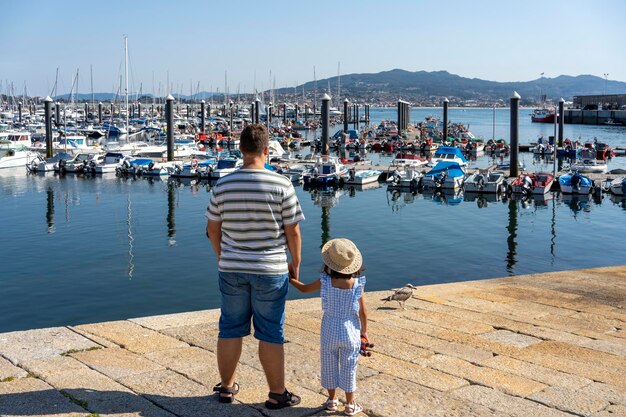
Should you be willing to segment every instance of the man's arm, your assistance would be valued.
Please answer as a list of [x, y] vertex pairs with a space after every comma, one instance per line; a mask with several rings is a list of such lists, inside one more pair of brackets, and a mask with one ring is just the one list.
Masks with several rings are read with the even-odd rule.
[[207, 235], [211, 242], [213, 249], [217, 256], [219, 261], [221, 254], [221, 250], [222, 228], [221, 229], [222, 222], [220, 221], [208, 220], [206, 229]]
[[284, 230], [287, 242], [287, 245], [291, 256], [291, 260], [288, 266], [289, 270], [290, 276], [297, 281], [299, 276], [299, 270], [301, 259], [301, 236], [298, 222], [288, 225], [284, 225]]

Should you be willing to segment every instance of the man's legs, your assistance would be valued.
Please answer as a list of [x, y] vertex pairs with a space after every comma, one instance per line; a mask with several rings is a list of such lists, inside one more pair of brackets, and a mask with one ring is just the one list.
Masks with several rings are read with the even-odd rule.
[[235, 375], [236, 369], [242, 350], [242, 338], [219, 338], [217, 344], [217, 358], [219, 373], [220, 373], [221, 383], [223, 387], [232, 387], [235, 382]]
[[[285, 389], [284, 351], [284, 344], [279, 344], [259, 341], [259, 358], [264, 370], [268, 384], [270, 392], [278, 394], [284, 393]], [[272, 403], [277, 401], [270, 399]]]

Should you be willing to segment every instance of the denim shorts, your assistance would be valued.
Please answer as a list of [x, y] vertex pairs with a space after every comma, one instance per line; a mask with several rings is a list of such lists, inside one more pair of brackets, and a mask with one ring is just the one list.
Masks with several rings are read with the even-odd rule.
[[219, 271], [219, 286], [221, 294], [221, 314], [219, 324], [219, 338], [237, 338], [244, 337], [250, 334], [251, 318], [254, 326], [254, 337], [259, 340], [271, 343], [284, 344], [285, 303], [288, 290], [288, 274], [270, 275], [262, 275]]

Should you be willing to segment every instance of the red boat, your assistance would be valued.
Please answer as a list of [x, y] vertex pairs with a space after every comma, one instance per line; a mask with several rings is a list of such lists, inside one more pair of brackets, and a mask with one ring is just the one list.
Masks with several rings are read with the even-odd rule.
[[535, 123], [555, 123], [555, 111], [543, 108], [534, 110], [531, 116], [531, 121]]
[[524, 194], [529, 193], [541, 195], [545, 194], [550, 191], [554, 178], [553, 174], [545, 173], [527, 173], [521, 175], [511, 183], [512, 192], [518, 194]]

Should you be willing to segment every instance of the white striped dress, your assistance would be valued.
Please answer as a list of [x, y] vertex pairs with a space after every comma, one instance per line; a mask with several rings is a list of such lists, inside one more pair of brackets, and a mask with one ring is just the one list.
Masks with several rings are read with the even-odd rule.
[[286, 177], [268, 170], [248, 169], [241, 169], [220, 179], [212, 190], [212, 195], [206, 214], [209, 220], [222, 222], [221, 256], [218, 269], [223, 272], [238, 272], [265, 275], [275, 275], [288, 273], [284, 225], [290, 225], [302, 221], [304, 217], [292, 184]]

